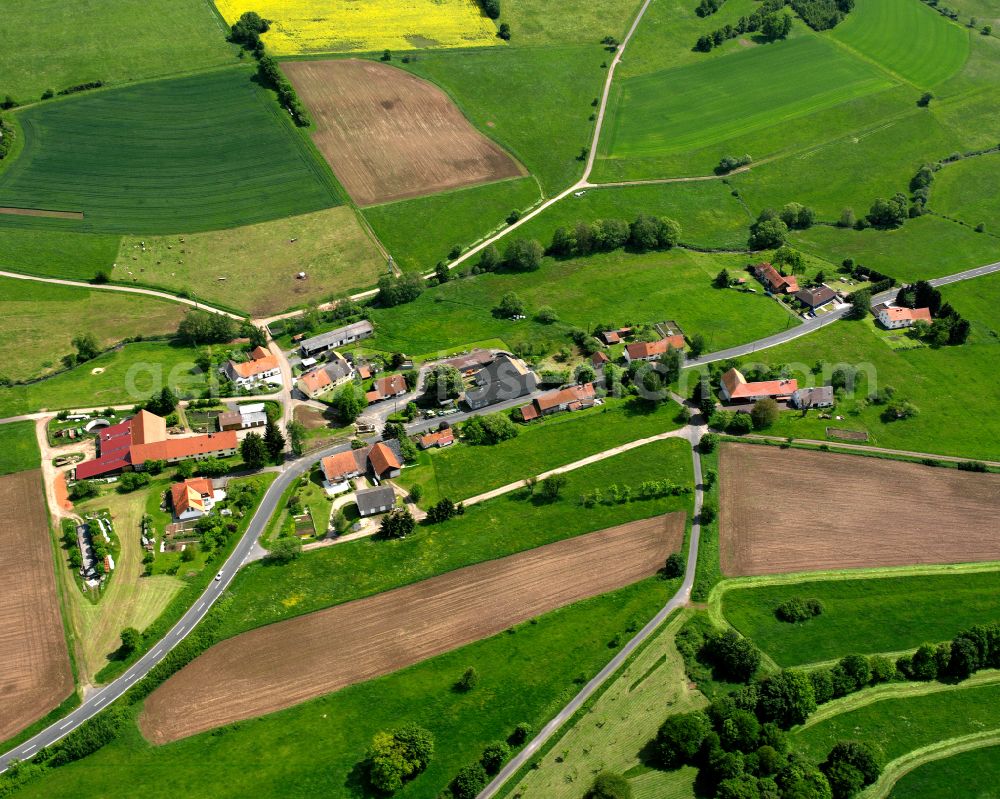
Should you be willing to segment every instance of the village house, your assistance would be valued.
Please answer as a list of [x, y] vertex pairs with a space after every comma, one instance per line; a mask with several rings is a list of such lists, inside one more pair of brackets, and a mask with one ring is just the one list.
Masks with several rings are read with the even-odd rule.
[[722, 376], [720, 383], [720, 393], [725, 402], [751, 402], [767, 398], [779, 400], [786, 400], [798, 389], [797, 380], [777, 380], [757, 382], [747, 382], [743, 374], [736, 368], [732, 368]]
[[827, 407], [831, 407], [834, 403], [834, 391], [832, 386], [821, 386], [817, 387], [798, 389], [792, 393], [789, 399], [789, 405], [797, 409], [803, 409]]
[[227, 361], [222, 370], [226, 377], [241, 388], [248, 388], [265, 381], [282, 385], [281, 372], [278, 358], [266, 349], [259, 346], [250, 351], [250, 361], [244, 362]]
[[250, 403], [239, 405], [237, 411], [228, 411], [221, 413], [217, 419], [220, 431], [231, 430], [242, 430], [265, 426], [267, 422], [265, 403]]
[[465, 401], [469, 408], [476, 410], [493, 404], [518, 398], [530, 394], [536, 390], [538, 383], [538, 377], [523, 361], [507, 353], [499, 353], [494, 360], [475, 374], [476, 389], [465, 394]]
[[647, 362], [655, 360], [666, 353], [671, 348], [680, 351], [686, 346], [685, 337], [681, 334], [676, 334], [653, 342], [636, 342], [628, 344], [625, 349], [624, 354], [626, 361], [630, 363], [634, 361], [643, 361]]
[[301, 375], [298, 380], [296, 385], [300, 392], [309, 399], [315, 399], [350, 381], [354, 375], [354, 370], [350, 363], [338, 352], [332, 352], [327, 362]]
[[186, 521], [199, 518], [211, 512], [217, 502], [222, 501], [225, 497], [225, 492], [214, 488], [211, 479], [202, 477], [186, 480], [182, 482], [173, 484], [170, 490], [173, 511], [175, 518], [179, 521]]
[[528, 421], [544, 416], [566, 411], [573, 411], [593, 407], [596, 401], [596, 393], [592, 383], [586, 383], [546, 393], [534, 399], [532, 403], [520, 408], [520, 413], [523, 420]]
[[339, 493], [349, 490], [348, 481], [365, 475], [380, 480], [398, 477], [402, 466], [402, 458], [399, 442], [395, 440], [387, 440], [367, 447], [334, 454], [320, 460], [324, 481], [324, 488], [331, 493]]
[[421, 449], [429, 449], [434, 447], [443, 448], [453, 445], [455, 441], [453, 429], [449, 428], [426, 434], [419, 439], [419, 445]]
[[407, 388], [405, 378], [401, 373], [388, 376], [374, 380], [372, 391], [367, 392], [366, 398], [369, 403], [375, 403], [390, 398], [401, 396], [407, 393]]
[[595, 370], [601, 371], [610, 360], [608, 356], [602, 351], [598, 350], [591, 355], [590, 360], [591, 364]]
[[903, 307], [888, 306], [881, 308], [878, 312], [877, 318], [880, 324], [887, 329], [907, 328], [919, 321], [929, 324], [933, 321], [929, 308], [912, 309]]
[[371, 336], [375, 331], [370, 321], [364, 320], [303, 340], [299, 344], [300, 353], [304, 357], [313, 357], [317, 354], [341, 347], [347, 344], [355, 342]]
[[485, 349], [475, 349], [465, 354], [447, 359], [442, 361], [442, 365], [452, 367], [464, 374], [469, 375], [489, 365], [496, 357], [492, 351]]
[[374, 488], [364, 489], [357, 492], [355, 497], [360, 517], [366, 517], [390, 511], [395, 505], [395, 490], [390, 486], [380, 486]]
[[800, 290], [795, 275], [783, 276], [770, 263], [764, 262], [754, 266], [753, 269], [755, 275], [770, 292], [776, 294], [793, 294]]
[[612, 346], [621, 342], [625, 338], [632, 334], [632, 328], [628, 327], [623, 327], [616, 330], [603, 331], [596, 336], [603, 343], [608, 346]]
[[152, 460], [174, 463], [187, 459], [202, 459], [212, 457], [227, 457], [236, 453], [238, 441], [234, 430], [187, 437], [167, 438], [165, 419], [142, 409], [137, 414], [116, 425], [103, 429], [97, 437], [98, 458], [80, 463], [75, 470], [75, 479], [81, 480], [113, 474], [132, 469], [140, 469], [145, 462]]
[[835, 291], [824, 285], [817, 286], [819, 287], [801, 289], [794, 294], [795, 298], [801, 303], [812, 310], [815, 310], [824, 306], [836, 299], [837, 295]]

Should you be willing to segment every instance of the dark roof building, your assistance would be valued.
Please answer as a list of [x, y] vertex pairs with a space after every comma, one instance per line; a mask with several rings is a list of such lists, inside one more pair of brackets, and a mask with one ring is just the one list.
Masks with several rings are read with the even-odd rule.
[[364, 320], [303, 340], [299, 345], [302, 356], [307, 357], [363, 339], [372, 335], [374, 331], [372, 324], [368, 320]]
[[479, 371], [475, 377], [477, 388], [466, 393], [465, 401], [469, 408], [476, 410], [497, 403], [521, 397], [531, 393], [538, 387], [538, 376], [526, 366], [524, 362], [506, 353], [500, 353], [490, 364]]
[[836, 292], [824, 285], [818, 287], [801, 289], [794, 294], [795, 298], [808, 307], [814, 309], [824, 306], [836, 298]]
[[792, 407], [803, 409], [825, 407], [831, 407], [834, 403], [834, 391], [832, 386], [821, 386], [817, 387], [798, 389], [792, 393], [789, 399], [789, 403]]
[[388, 512], [395, 504], [395, 490], [390, 486], [380, 486], [373, 488], [360, 490], [356, 494], [356, 501], [359, 513], [363, 517]]

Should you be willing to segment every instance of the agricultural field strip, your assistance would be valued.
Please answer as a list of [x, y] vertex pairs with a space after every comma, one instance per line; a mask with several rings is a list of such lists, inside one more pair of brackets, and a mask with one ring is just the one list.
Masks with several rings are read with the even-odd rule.
[[156, 689], [147, 700], [139, 725], [148, 739], [160, 744], [231, 722], [261, 715], [397, 670], [474, 641], [495, 635], [515, 624], [567, 604], [616, 589], [657, 573], [667, 555], [682, 542], [685, 514], [673, 513], [538, 547], [519, 554], [463, 568], [424, 581], [246, 632], [217, 644]]
[[[936, 460], [955, 463], [968, 462], [969, 458], [954, 456], [878, 447], [866, 445], [857, 445], [844, 442], [833, 442], [824, 440], [803, 438], [795, 438], [792, 443], [812, 445], [829, 447], [831, 451], [843, 451], [843, 455], [852, 452], [883, 454], [908, 458], [931, 458]], [[771, 436], [752, 434], [745, 438], [766, 441], [787, 441], [787, 437]], [[993, 467], [1000, 467], [1000, 461], [984, 460], [980, 462]]]

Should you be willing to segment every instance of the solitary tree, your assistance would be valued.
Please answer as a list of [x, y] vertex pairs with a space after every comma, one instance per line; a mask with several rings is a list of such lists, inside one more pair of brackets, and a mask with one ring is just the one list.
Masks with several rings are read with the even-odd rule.
[[713, 282], [713, 286], [717, 288], [724, 288], [729, 286], [730, 280], [730, 276], [728, 270], [722, 269], [716, 276]]
[[271, 547], [265, 558], [267, 562], [282, 564], [286, 564], [299, 557], [302, 551], [302, 544], [298, 538], [290, 537], [285, 537], [277, 540]]
[[769, 428], [777, 421], [779, 414], [779, 408], [776, 401], [771, 398], [766, 398], [757, 401], [752, 408], [750, 415], [754, 429], [759, 430]]
[[142, 635], [135, 627], [127, 627], [122, 630], [120, 635], [121, 639], [121, 651], [123, 655], [128, 656], [137, 650], [140, 646], [142, 642]]
[[554, 474], [543, 480], [541, 484], [541, 496], [547, 501], [555, 501], [559, 496], [563, 488], [567, 485], [568, 479], [564, 474]]
[[276, 422], [272, 420], [268, 420], [265, 430], [264, 441], [269, 456], [272, 461], [280, 461], [285, 445], [285, 438]]
[[367, 405], [367, 401], [363, 391], [352, 381], [343, 386], [333, 399], [332, 404], [340, 420], [346, 423], [351, 423], [355, 421]]
[[388, 539], [396, 539], [403, 538], [412, 533], [415, 527], [415, 521], [410, 511], [405, 508], [396, 508], [385, 515], [382, 520], [379, 531], [380, 537]]
[[246, 465], [252, 469], [258, 469], [264, 466], [268, 459], [268, 453], [266, 445], [260, 435], [254, 432], [249, 432], [240, 445], [241, 456]]
[[632, 791], [630, 783], [621, 775], [613, 772], [605, 771], [598, 774], [586, 795], [584, 799], [631, 799]]

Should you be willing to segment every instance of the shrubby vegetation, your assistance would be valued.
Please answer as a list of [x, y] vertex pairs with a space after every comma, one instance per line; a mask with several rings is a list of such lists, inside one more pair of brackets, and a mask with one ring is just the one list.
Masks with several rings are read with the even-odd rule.
[[805, 599], [798, 597], [792, 597], [778, 605], [775, 609], [775, 616], [781, 621], [789, 623], [802, 622], [822, 614], [823, 610], [822, 602], [814, 598]]
[[640, 252], [669, 249], [678, 244], [681, 233], [680, 223], [668, 218], [661, 218], [643, 214], [631, 223], [621, 219], [610, 219], [598, 220], [592, 223], [581, 221], [571, 228], [562, 226], [555, 230], [548, 252], [557, 257], [584, 257], [596, 252], [608, 252], [624, 247]]
[[516, 437], [519, 433], [518, 427], [502, 412], [478, 416], [474, 416], [461, 425], [461, 433], [466, 444], [473, 445], [493, 445]]
[[376, 303], [383, 307], [393, 307], [413, 301], [423, 292], [424, 282], [419, 274], [411, 273], [406, 273], [398, 278], [391, 275], [383, 275], [378, 282], [378, 293], [376, 297]]
[[434, 751], [434, 739], [430, 732], [415, 725], [409, 725], [390, 731], [384, 731], [376, 733], [369, 748], [366, 761], [369, 783], [381, 793], [390, 794], [402, 788], [404, 782], [412, 779], [427, 768]]
[[0, 160], [3, 160], [9, 153], [13, 147], [15, 136], [15, 132], [13, 126], [9, 124], [6, 120], [0, 117]]
[[226, 315], [213, 313], [202, 310], [189, 310], [184, 316], [178, 325], [177, 334], [181, 341], [191, 346], [216, 343], [228, 343], [236, 336], [237, 330], [236, 321]]
[[700, 0], [700, 4], [696, 7], [695, 12], [699, 17], [707, 17], [717, 12], [725, 2], [725, 0]]
[[262, 55], [259, 60], [259, 75], [264, 83], [274, 89], [277, 93], [280, 104], [287, 109], [296, 125], [306, 127], [312, 123], [305, 105], [300, 101], [294, 88], [281, 71], [276, 60], [272, 56]]
[[741, 157], [729, 156], [728, 155], [721, 158], [718, 164], [715, 168], [715, 174], [720, 175], [728, 174], [734, 170], [752, 163], [753, 159], [748, 153]]
[[602, 489], [596, 488], [580, 496], [580, 504], [588, 508], [600, 504], [610, 505], [627, 503], [632, 501], [647, 500], [661, 497], [674, 496], [691, 493], [692, 489], [688, 486], [677, 485], [668, 480], [646, 480], [634, 488], [628, 485], [620, 486], [616, 484], [612, 484]]
[[[792, 18], [783, 10], [788, 4], [813, 30], [825, 30], [835, 26], [854, 8], [854, 0], [765, 0], [759, 7], [750, 14], [740, 18], [736, 25], [728, 24], [699, 38], [693, 49], [697, 51], [707, 52], [731, 39], [751, 33], [758, 33], [766, 42], [785, 38], [791, 32]], [[709, 3], [714, 0], [702, 0]]]
[[923, 322], [916, 322], [911, 329], [912, 335], [934, 346], [951, 345], [959, 345], [966, 342], [971, 331], [971, 324], [965, 319], [948, 303], [944, 302], [940, 291], [935, 288], [927, 281], [919, 281], [914, 284], [900, 289], [896, 297], [896, 304], [907, 308], [928, 308], [934, 321], [929, 325]]

